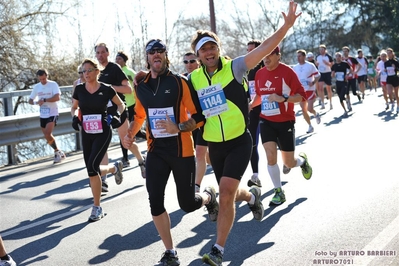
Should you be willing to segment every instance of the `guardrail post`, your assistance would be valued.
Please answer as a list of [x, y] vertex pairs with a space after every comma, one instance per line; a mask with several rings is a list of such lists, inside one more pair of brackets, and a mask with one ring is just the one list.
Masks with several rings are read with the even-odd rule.
[[76, 150], [78, 151], [82, 150], [82, 141], [80, 132], [78, 133], [76, 133], [75, 136]]
[[[16, 164], [17, 162], [17, 154], [16, 145], [14, 144], [7, 146], [7, 150], [8, 164]], [[3, 98], [4, 106], [4, 112], [5, 116], [8, 116], [13, 115], [13, 108], [12, 97], [5, 97], [7, 98]]]
[[9, 165], [13, 165], [18, 163], [17, 152], [16, 145], [8, 145], [7, 148], [8, 163]]

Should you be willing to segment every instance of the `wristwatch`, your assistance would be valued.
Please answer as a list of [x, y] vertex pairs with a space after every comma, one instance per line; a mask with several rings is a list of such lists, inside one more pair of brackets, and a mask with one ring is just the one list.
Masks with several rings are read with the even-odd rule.
[[181, 123], [179, 123], [178, 126], [179, 131], [181, 131], [181, 133], [184, 129], [184, 125]]
[[287, 94], [283, 94], [282, 96], [284, 97], [284, 102], [287, 102], [289, 97]]

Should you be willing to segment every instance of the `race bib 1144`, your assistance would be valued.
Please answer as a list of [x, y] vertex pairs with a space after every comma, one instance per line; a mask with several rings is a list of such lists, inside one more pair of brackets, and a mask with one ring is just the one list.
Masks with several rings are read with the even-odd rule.
[[228, 107], [225, 95], [223, 90], [220, 84], [215, 84], [197, 91], [201, 107], [203, 111], [203, 115], [206, 117], [210, 117], [218, 115], [228, 110]]

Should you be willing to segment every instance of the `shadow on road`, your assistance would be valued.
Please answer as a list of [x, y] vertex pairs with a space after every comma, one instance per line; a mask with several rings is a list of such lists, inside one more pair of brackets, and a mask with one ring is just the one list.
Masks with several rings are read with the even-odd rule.
[[[13, 251], [12, 255], [15, 261], [19, 261], [18, 265], [21, 266], [29, 265], [35, 262], [44, 261], [49, 257], [47, 255], [43, 255], [32, 259], [32, 255], [36, 256], [40, 254], [45, 253], [57, 247], [62, 240], [67, 237], [71, 235], [75, 234], [84, 228], [88, 223], [83, 221], [82, 223], [74, 225], [64, 229], [58, 231], [45, 237], [32, 241], [21, 247]], [[27, 237], [27, 231], [19, 233], [12, 236], [19, 239]], [[54, 223], [52, 222], [44, 226], [45, 229], [50, 224]]]
[[381, 118], [382, 121], [387, 122], [388, 122], [397, 118], [398, 117], [398, 113], [396, 113], [389, 111], [385, 111], [385, 110], [379, 113], [373, 115], [376, 116], [380, 118]]
[[[67, 177], [71, 174], [75, 174], [86, 167], [75, 168], [59, 173], [51, 175], [44, 175], [42, 174], [46, 172], [44, 170], [42, 167], [35, 169], [28, 172], [20, 172], [16, 174], [8, 175], [7, 179], [13, 178], [27, 174], [31, 175], [36, 177], [42, 175], [40, 178], [32, 178], [32, 181], [26, 182], [20, 182], [10, 187], [6, 190], [0, 192], [0, 195], [8, 194], [24, 189], [29, 189], [42, 186], [52, 182], [56, 182], [62, 178]], [[77, 189], [75, 188], [84, 188], [83, 182], [82, 180], [76, 183], [68, 185], [68, 191], [64, 191], [63, 193], [67, 193]], [[88, 182], [87, 179], [84, 179], [84, 182], [87, 186]], [[3, 177], [1, 180], [7, 181]], [[50, 193], [51, 194], [47, 196], [54, 195]], [[58, 190], [59, 188], [55, 189]]]
[[[265, 218], [260, 222], [253, 220], [240, 222], [239, 219], [251, 212], [246, 204], [236, 208], [236, 218], [231, 232], [226, 245], [226, 252], [223, 259], [226, 263], [230, 260], [230, 263], [224, 265], [236, 266], [245, 265], [244, 261], [262, 251], [269, 248], [274, 245], [274, 242], [262, 243], [258, 243], [262, 238], [270, 232], [270, 231], [284, 215], [288, 214], [292, 209], [306, 200], [306, 198], [300, 198], [286, 207], [277, 212], [272, 215], [268, 216], [274, 209], [265, 207]], [[197, 244], [207, 238], [209, 239], [208, 244], [201, 249], [199, 253], [200, 257], [211, 250], [211, 245], [215, 243], [216, 239], [216, 223], [213, 230], [209, 232], [209, 221], [205, 221], [192, 230], [197, 233], [197, 235], [178, 244], [177, 247], [189, 247], [192, 243]], [[201, 260], [199, 257], [188, 265], [198, 265]], [[270, 191], [266, 194], [271, 194], [274, 192]]]

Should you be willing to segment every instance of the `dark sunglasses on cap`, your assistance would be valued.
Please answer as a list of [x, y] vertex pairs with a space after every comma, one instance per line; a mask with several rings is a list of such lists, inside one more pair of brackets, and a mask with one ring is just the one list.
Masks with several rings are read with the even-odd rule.
[[192, 64], [196, 62], [198, 60], [192, 59], [188, 60], [183, 60], [184, 64], [188, 64], [188, 63]]
[[147, 53], [152, 55], [156, 53], [156, 52], [160, 54], [164, 53], [166, 50], [167, 49], [151, 49], [147, 51]]

